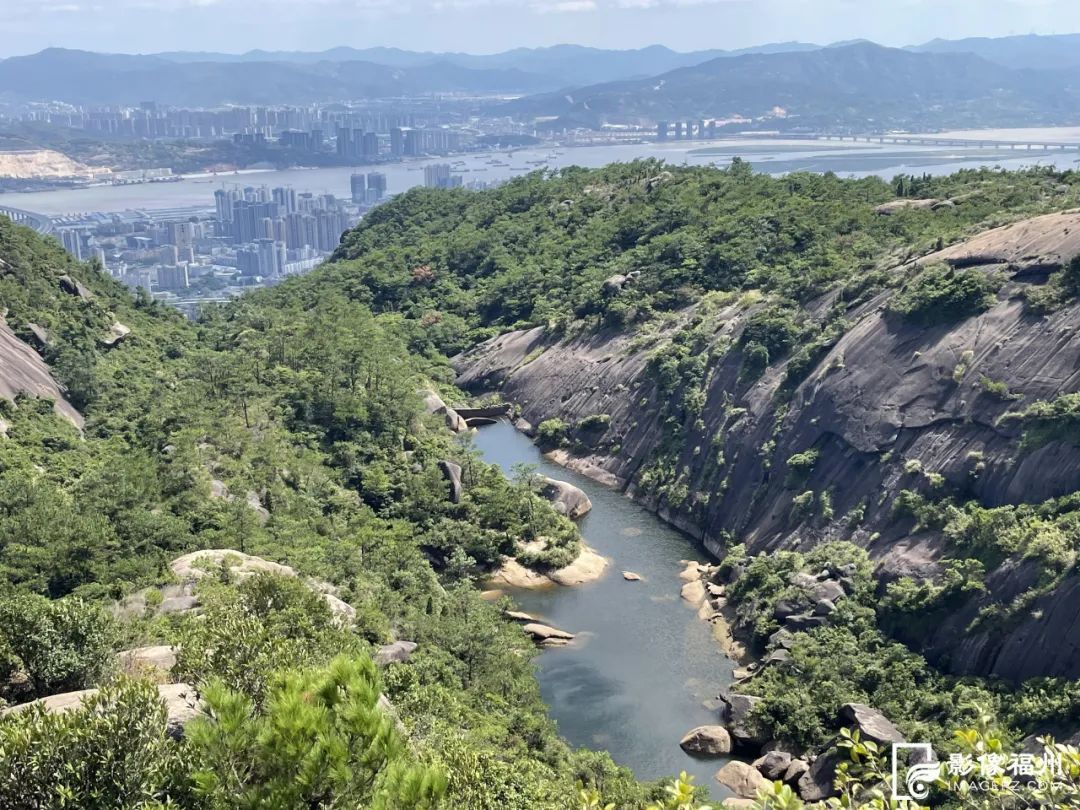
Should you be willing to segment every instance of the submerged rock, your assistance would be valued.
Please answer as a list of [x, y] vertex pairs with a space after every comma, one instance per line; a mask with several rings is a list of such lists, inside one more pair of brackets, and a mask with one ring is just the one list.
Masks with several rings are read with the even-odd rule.
[[525, 624], [522, 629], [537, 643], [542, 646], [563, 646], [567, 644], [575, 638], [574, 634], [543, 624], [534, 622]]

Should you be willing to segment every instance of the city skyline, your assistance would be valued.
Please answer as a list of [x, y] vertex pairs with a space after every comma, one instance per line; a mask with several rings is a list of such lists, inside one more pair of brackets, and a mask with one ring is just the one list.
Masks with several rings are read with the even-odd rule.
[[[50, 46], [123, 53], [183, 50], [239, 53], [254, 49], [316, 51], [343, 45], [358, 47], [388, 46], [419, 50], [489, 53], [516, 47], [540, 47], [569, 43], [608, 48], [637, 48], [658, 44], [682, 51], [712, 48], [741, 48], [788, 40], [828, 43], [864, 37], [889, 46], [915, 45], [936, 38], [1080, 32], [1080, 7], [1065, 0], [914, 0], [855, 3], [851, 0], [637, 0], [415, 0], [393, 3], [382, 0], [264, 0], [120, 0], [112, 3], [9, 0], [0, 27], [0, 57], [32, 53]], [[268, 4], [274, 6], [272, 15], [259, 11]], [[567, 25], [573, 23], [574, 37], [566, 37]]]

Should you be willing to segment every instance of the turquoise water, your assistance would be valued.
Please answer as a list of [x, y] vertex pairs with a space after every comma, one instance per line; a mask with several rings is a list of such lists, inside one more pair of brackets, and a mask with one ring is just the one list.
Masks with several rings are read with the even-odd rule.
[[[720, 651], [708, 625], [680, 598], [682, 559], [706, 560], [706, 552], [693, 541], [620, 493], [545, 460], [530, 440], [505, 422], [480, 429], [474, 443], [486, 460], [509, 472], [512, 464], [536, 464], [540, 473], [572, 483], [588, 493], [594, 509], [578, 523], [585, 541], [611, 561], [602, 580], [577, 587], [511, 592], [522, 609], [559, 628], [579, 634], [572, 647], [547, 649], [537, 659], [541, 692], [561, 733], [572, 745], [608, 750], [616, 761], [633, 769], [639, 779], [653, 779], [686, 771], [695, 775], [697, 784], [710, 785], [716, 798], [724, 792], [711, 779], [726, 759], [699, 760], [686, 755], [677, 744], [692, 727], [716, 722], [716, 714], [702, 705], [732, 680], [733, 663]], [[642, 582], [626, 582], [620, 574], [626, 569], [644, 577]]]

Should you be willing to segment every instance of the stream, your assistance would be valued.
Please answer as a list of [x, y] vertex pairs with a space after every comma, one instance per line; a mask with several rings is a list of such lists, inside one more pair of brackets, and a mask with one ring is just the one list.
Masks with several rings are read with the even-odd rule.
[[[540, 590], [508, 589], [521, 609], [558, 628], [578, 635], [569, 647], [546, 649], [536, 659], [541, 693], [563, 737], [573, 746], [608, 750], [617, 763], [631, 768], [639, 779], [648, 780], [675, 775], [684, 770], [696, 777], [695, 784], [709, 787], [715, 799], [727, 794], [711, 777], [728, 759], [699, 759], [685, 754], [677, 744], [685, 733], [696, 726], [717, 723], [717, 715], [702, 704], [732, 680], [733, 663], [721, 651], [708, 623], [697, 619], [696, 610], [680, 598], [682, 560], [707, 560], [707, 553], [691, 539], [621, 493], [546, 460], [531, 441], [505, 421], [479, 429], [473, 443], [487, 462], [499, 465], [509, 476], [513, 464], [534, 464], [538, 472], [584, 489], [593, 503], [592, 511], [577, 523], [585, 542], [611, 561], [601, 580], [576, 587], [556, 587]], [[637, 572], [644, 581], [624, 581], [621, 571]]]

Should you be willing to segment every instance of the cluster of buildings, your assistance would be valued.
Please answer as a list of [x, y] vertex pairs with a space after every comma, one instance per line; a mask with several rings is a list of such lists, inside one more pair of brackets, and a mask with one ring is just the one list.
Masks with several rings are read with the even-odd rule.
[[426, 187], [441, 188], [455, 188], [463, 186], [463, 177], [459, 174], [453, 173], [451, 165], [444, 163], [438, 164], [429, 164], [424, 167], [424, 184]]
[[58, 103], [36, 105], [16, 116], [13, 120], [45, 123], [108, 139], [151, 140], [155, 139], [208, 140], [230, 139], [237, 145], [252, 147], [278, 146], [296, 153], [338, 158], [345, 164], [464, 151], [474, 144], [480, 131], [466, 125], [459, 115], [442, 110], [383, 109], [351, 108], [340, 104], [278, 107], [240, 106], [217, 109], [194, 109], [160, 106], [151, 100], [136, 106], [78, 107]]
[[705, 120], [693, 121], [689, 120], [685, 122], [678, 121], [671, 123], [667, 121], [660, 121], [657, 125], [656, 133], [658, 141], [675, 140], [690, 140], [694, 139], [703, 140], [716, 138], [717, 122], [713, 120], [706, 122]]
[[344, 200], [333, 195], [298, 192], [293, 188], [258, 186], [222, 188], [214, 191], [214, 206], [60, 217], [53, 221], [57, 236], [70, 253], [82, 260], [95, 258], [110, 274], [132, 288], [143, 288], [151, 295], [192, 312], [206, 300], [222, 300], [247, 287], [272, 285], [288, 276], [307, 272], [319, 264], [337, 247], [342, 233], [358, 224], [362, 213], [385, 198], [387, 188], [385, 174], [371, 172], [352, 175], [352, 198]]

